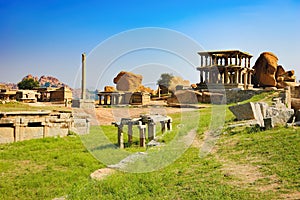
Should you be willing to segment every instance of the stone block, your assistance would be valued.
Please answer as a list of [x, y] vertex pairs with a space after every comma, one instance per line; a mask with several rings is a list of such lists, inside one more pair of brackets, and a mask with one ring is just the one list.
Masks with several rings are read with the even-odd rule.
[[259, 125], [263, 126], [263, 115], [261, 111], [261, 107], [263, 107], [266, 105], [257, 103], [249, 102], [251, 103], [242, 104], [229, 107], [230, 111], [236, 116], [237, 120], [250, 120], [255, 119]]

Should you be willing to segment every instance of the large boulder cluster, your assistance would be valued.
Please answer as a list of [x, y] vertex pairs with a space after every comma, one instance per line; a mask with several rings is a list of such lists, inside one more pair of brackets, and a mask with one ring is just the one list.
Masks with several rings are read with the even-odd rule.
[[283, 88], [287, 86], [294, 86], [298, 84], [295, 81], [295, 79], [294, 70], [289, 71], [285, 71], [283, 67], [280, 65], [278, 65], [278, 60], [277, 56], [270, 52], [263, 52], [259, 57], [255, 63], [253, 67], [254, 71], [253, 82], [256, 87], [272, 87]]

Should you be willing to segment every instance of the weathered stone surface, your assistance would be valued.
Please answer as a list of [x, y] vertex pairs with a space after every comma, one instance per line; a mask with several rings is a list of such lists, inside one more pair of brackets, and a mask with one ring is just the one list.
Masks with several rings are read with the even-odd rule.
[[276, 74], [278, 63], [277, 65], [278, 59], [273, 53], [269, 52], [265, 52], [260, 55], [255, 64], [253, 67], [254, 71], [255, 69], [254, 78], [255, 82], [254, 83], [255, 85], [264, 86], [276, 86], [277, 84], [275, 74]]
[[284, 108], [286, 109], [281, 108], [269, 107], [267, 111], [267, 118], [272, 118], [274, 126], [281, 125], [283, 125], [292, 120], [292, 119], [294, 115], [294, 110], [292, 109]]
[[217, 104], [225, 103], [224, 94], [220, 93], [212, 92], [202, 92], [202, 98], [200, 102], [204, 103], [208, 103]]
[[116, 90], [116, 88], [112, 86], [105, 86], [104, 88], [104, 92], [115, 92]]
[[167, 101], [169, 104], [172, 103], [189, 104], [195, 104], [201, 101], [202, 97], [202, 94], [199, 92], [191, 90], [178, 90], [180, 91], [176, 91], [172, 97], [167, 99]]
[[123, 71], [121, 71], [114, 79], [113, 81], [116, 85], [117, 90], [120, 91], [136, 91], [141, 85], [143, 76], [129, 72]]
[[[255, 119], [260, 126], [265, 127], [265, 122], [269, 123], [266, 126], [270, 127], [279, 125], [283, 125], [290, 121], [292, 118], [294, 114], [294, 110], [286, 108], [283, 103], [278, 103], [275, 105], [271, 107], [267, 105], [268, 104], [262, 102], [256, 103], [251, 102], [245, 104], [233, 106], [229, 107], [230, 111], [236, 116], [237, 120], [246, 120]], [[273, 119], [268, 119], [271, 118]], [[270, 120], [272, 121], [267, 121]]]
[[236, 116], [237, 120], [247, 120], [256, 119], [262, 118], [262, 114], [260, 110], [260, 105], [256, 103], [250, 102], [249, 103], [232, 106], [229, 107], [230, 111]]

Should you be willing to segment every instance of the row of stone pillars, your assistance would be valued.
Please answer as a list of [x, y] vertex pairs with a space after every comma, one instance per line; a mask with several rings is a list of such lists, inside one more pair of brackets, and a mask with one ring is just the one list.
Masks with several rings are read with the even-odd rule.
[[251, 57], [242, 57], [237, 55], [234, 57], [229, 56], [227, 57], [221, 57], [205, 55], [200, 55], [200, 67], [206, 66], [221, 65], [225, 66], [229, 65], [233, 65], [240, 66], [244, 65], [245, 68], [250, 68], [250, 61]]
[[[140, 147], [145, 147], [146, 145], [146, 130], [148, 127], [148, 140], [150, 141], [156, 138], [156, 124], [154, 121], [150, 120], [146, 123], [148, 124], [143, 124], [142, 121], [128, 121], [125, 123], [116, 123], [115, 125], [118, 129], [118, 144], [119, 148], [124, 148], [124, 135], [123, 137], [124, 130], [123, 132], [124, 125], [128, 125], [128, 132], [127, 130], [128, 138], [128, 143], [129, 147], [132, 143], [133, 127], [133, 125], [137, 125], [139, 132], [139, 139]], [[161, 131], [163, 134], [166, 130], [171, 131], [172, 129], [172, 120], [173, 119], [169, 118], [165, 121], [160, 121], [161, 127]]]
[[[122, 95], [116, 94], [102, 94], [104, 95], [98, 94], [99, 98], [99, 105], [115, 105], [120, 104], [121, 96]], [[103, 104], [102, 101], [102, 96], [103, 98]]]
[[232, 84], [240, 84], [251, 85], [251, 80], [252, 72], [247, 70], [248, 71], [243, 71], [244, 69], [241, 70], [237, 69], [233, 71], [228, 71], [228, 69], [226, 67], [223, 73], [222, 71], [221, 73], [217, 70], [204, 70], [200, 69], [200, 83], [213, 83]]

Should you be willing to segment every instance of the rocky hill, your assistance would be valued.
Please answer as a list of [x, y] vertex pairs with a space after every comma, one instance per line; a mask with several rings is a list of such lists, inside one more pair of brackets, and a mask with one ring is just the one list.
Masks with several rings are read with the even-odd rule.
[[38, 76], [34, 76], [30, 74], [26, 76], [21, 80], [32, 78], [37, 81], [39, 82], [40, 86], [45, 87], [58, 87], [67, 86], [66, 84], [60, 81], [56, 78], [51, 76], [47, 76], [43, 75], [39, 78]]

